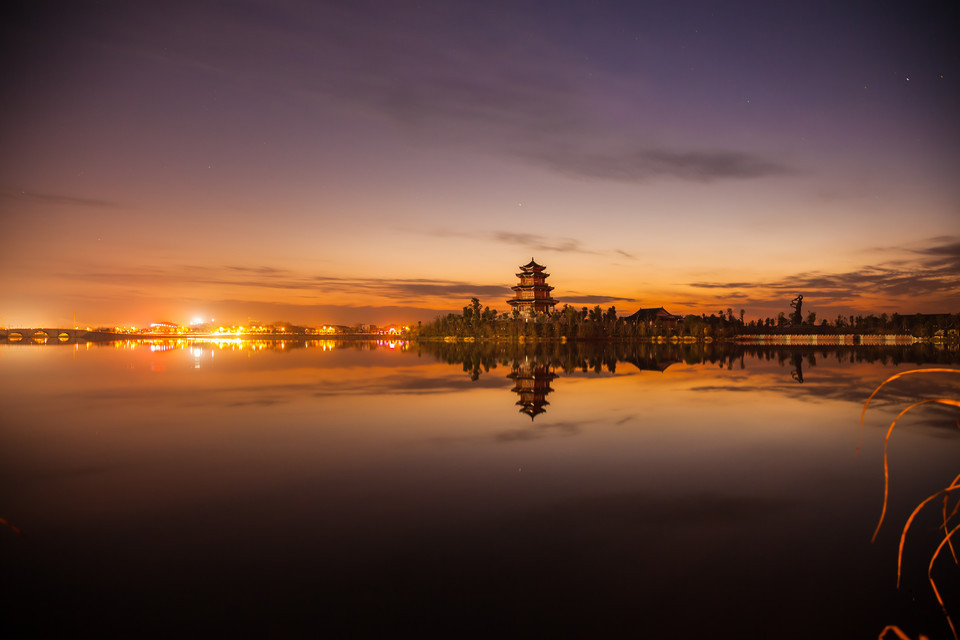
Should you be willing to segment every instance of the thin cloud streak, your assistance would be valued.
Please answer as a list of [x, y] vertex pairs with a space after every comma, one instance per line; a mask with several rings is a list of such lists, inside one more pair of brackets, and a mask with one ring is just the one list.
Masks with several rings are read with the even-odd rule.
[[661, 178], [706, 183], [722, 180], [742, 180], [775, 177], [787, 177], [799, 174], [799, 170], [779, 161], [756, 154], [727, 149], [715, 150], [687, 150], [656, 148], [640, 148], [635, 150], [590, 152], [571, 148], [561, 148], [528, 154], [527, 160], [562, 174], [589, 179], [600, 179], [620, 182], [639, 183]]
[[523, 246], [532, 251], [572, 253], [587, 255], [602, 256], [615, 254], [628, 259], [637, 259], [634, 255], [621, 249], [605, 250], [595, 249], [587, 247], [578, 239], [561, 237], [553, 238], [538, 234], [500, 230], [485, 232], [455, 231], [448, 229], [442, 229], [428, 233], [432, 236], [445, 238], [456, 237], [480, 239], [511, 246]]
[[510, 297], [510, 289], [504, 285], [472, 283], [461, 281], [426, 279], [348, 278], [319, 275], [313, 276], [298, 275], [291, 271], [267, 266], [247, 267], [230, 266], [215, 268], [188, 265], [172, 269], [149, 268], [119, 271], [103, 270], [81, 270], [59, 273], [62, 278], [114, 285], [136, 286], [149, 285], [153, 286], [204, 285], [226, 288], [276, 289], [302, 292], [306, 297], [319, 298], [326, 295], [341, 294], [366, 298], [373, 296], [395, 300], [419, 301], [425, 298]]
[[504, 244], [524, 246], [536, 251], [549, 251], [598, 255], [602, 252], [584, 248], [579, 240], [566, 238], [553, 241], [549, 240], [542, 236], [533, 234], [504, 231], [496, 231], [491, 234], [494, 240]]
[[0, 190], [0, 199], [16, 202], [34, 203], [48, 205], [54, 205], [72, 207], [78, 206], [92, 208], [115, 208], [119, 206], [116, 202], [106, 199], [90, 198], [54, 193], [33, 192], [15, 189]]
[[960, 298], [960, 243], [955, 238], [941, 237], [935, 239], [936, 243], [920, 249], [907, 249], [910, 254], [927, 257], [916, 260], [893, 260], [847, 272], [824, 273], [820, 272], [804, 272], [770, 281], [755, 282], [737, 281], [730, 282], [714, 281], [689, 282], [689, 286], [701, 289], [727, 290], [732, 289], [765, 290], [775, 292], [802, 292], [805, 296], [833, 302], [851, 302], [867, 296], [906, 299], [937, 295], [945, 299]]
[[638, 302], [634, 298], [602, 295], [591, 295], [569, 296], [565, 295], [560, 302], [572, 304], [602, 304], [619, 301], [632, 302]]

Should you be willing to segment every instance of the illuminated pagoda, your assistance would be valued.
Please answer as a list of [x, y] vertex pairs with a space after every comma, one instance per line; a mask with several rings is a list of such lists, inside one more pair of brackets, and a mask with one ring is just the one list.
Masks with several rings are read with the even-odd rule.
[[521, 315], [528, 316], [533, 316], [539, 313], [549, 313], [558, 302], [550, 296], [554, 287], [547, 285], [545, 281], [549, 274], [544, 273], [545, 266], [537, 264], [532, 257], [530, 262], [519, 267], [521, 272], [515, 275], [520, 279], [519, 284], [512, 287], [515, 297], [506, 301], [512, 306], [520, 311]]
[[532, 420], [538, 415], [546, 411], [545, 406], [549, 404], [546, 400], [546, 395], [553, 391], [549, 384], [558, 376], [550, 370], [549, 364], [523, 362], [523, 364], [515, 363], [512, 372], [507, 377], [514, 380], [514, 387], [512, 391], [520, 396], [520, 400], [515, 403], [521, 407], [520, 412], [529, 416]]

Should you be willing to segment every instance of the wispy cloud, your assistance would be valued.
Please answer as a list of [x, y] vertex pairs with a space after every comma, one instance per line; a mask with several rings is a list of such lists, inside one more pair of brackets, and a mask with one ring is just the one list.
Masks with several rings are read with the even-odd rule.
[[0, 199], [16, 202], [63, 206], [77, 206], [95, 208], [114, 208], [119, 205], [115, 201], [104, 199], [82, 197], [59, 193], [53, 193], [35, 192], [18, 189], [2, 189], [0, 193]]
[[240, 288], [280, 289], [300, 293], [302, 297], [319, 298], [333, 294], [343, 294], [364, 299], [373, 297], [410, 302], [418, 302], [426, 298], [510, 297], [511, 292], [506, 285], [435, 279], [345, 278], [332, 276], [302, 274], [269, 266], [229, 266], [215, 268], [192, 265], [182, 265], [174, 268], [106, 269], [77, 269], [60, 273], [60, 277], [107, 284], [140, 286], [181, 285], [207, 285], [223, 289]]
[[945, 269], [955, 274], [960, 273], [960, 239], [947, 236], [941, 236], [933, 240], [938, 243], [928, 247], [914, 250], [917, 254], [931, 257], [925, 262], [928, 266]]
[[266, 266], [257, 266], [253, 267], [249, 266], [227, 266], [226, 269], [237, 272], [254, 274], [262, 276], [278, 276], [278, 277], [290, 274], [289, 270]]
[[611, 302], [619, 301], [636, 302], [636, 300], [629, 298], [600, 295], [572, 295], [574, 296], [564, 295], [560, 303], [579, 304], [603, 304]]
[[960, 300], [960, 240], [954, 237], [938, 237], [931, 240], [926, 247], [899, 249], [898, 252], [913, 256], [913, 259], [893, 259], [847, 272], [804, 272], [772, 280], [752, 282], [742, 281], [700, 281], [689, 283], [690, 286], [703, 289], [730, 290], [742, 289], [775, 292], [801, 292], [806, 296], [833, 302], [848, 302], [867, 296], [897, 299], [919, 298], [927, 295], [950, 296]]
[[441, 237], [456, 237], [475, 238], [512, 246], [521, 246], [532, 251], [573, 253], [602, 256], [607, 255], [631, 259], [635, 259], [634, 255], [621, 249], [606, 250], [586, 246], [581, 240], [565, 237], [551, 237], [539, 234], [501, 230], [485, 231], [456, 231], [449, 229], [441, 229], [429, 232], [430, 235]]
[[734, 150], [690, 150], [655, 148], [642, 148], [623, 150], [586, 151], [579, 148], [561, 148], [539, 149], [527, 155], [528, 160], [558, 172], [583, 178], [593, 178], [624, 182], [645, 182], [656, 179], [665, 178], [705, 183], [723, 180], [738, 180], [797, 175], [798, 170], [783, 162], [760, 155]]
[[530, 441], [552, 436], [575, 436], [581, 433], [582, 423], [566, 422], [551, 423], [540, 421], [542, 422], [523, 429], [512, 429], [501, 431], [494, 436], [494, 441], [500, 443], [508, 443]]
[[523, 246], [538, 251], [550, 251], [574, 253], [597, 254], [602, 252], [585, 248], [579, 240], [568, 238], [563, 238], [552, 240], [540, 235], [505, 231], [494, 231], [491, 235], [494, 240], [504, 244]]

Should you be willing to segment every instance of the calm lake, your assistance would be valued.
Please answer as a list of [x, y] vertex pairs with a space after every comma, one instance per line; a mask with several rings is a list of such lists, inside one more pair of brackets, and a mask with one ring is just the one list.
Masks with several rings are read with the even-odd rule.
[[[0, 516], [23, 533], [0, 525], [5, 607], [0, 626], [4, 638], [87, 631], [108, 636], [182, 635], [365, 636], [412, 630], [416, 636], [604, 636], [621, 629], [639, 637], [874, 638], [887, 623], [936, 640], [951, 634], [927, 579], [927, 566], [937, 543], [938, 506], [923, 513], [906, 539], [903, 582], [897, 590], [897, 546], [911, 509], [960, 473], [958, 409], [927, 404], [904, 415], [890, 439], [890, 504], [877, 541], [870, 543], [884, 503], [883, 439], [892, 418], [912, 402], [933, 397], [960, 399], [960, 375], [948, 373], [903, 377], [880, 390], [860, 428], [860, 410], [873, 389], [895, 372], [919, 368], [960, 368], [956, 348], [736, 348], [638, 345], [458, 345], [320, 341], [305, 343], [135, 343], [0, 346]], [[960, 571], [945, 552], [933, 573], [955, 622], [960, 618]]]

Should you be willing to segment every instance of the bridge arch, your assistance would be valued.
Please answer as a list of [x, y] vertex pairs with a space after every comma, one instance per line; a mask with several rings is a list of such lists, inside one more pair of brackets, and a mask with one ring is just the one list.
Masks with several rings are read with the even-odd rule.
[[63, 344], [85, 340], [90, 332], [85, 330], [65, 328], [6, 328], [0, 330], [0, 340], [10, 343]]

